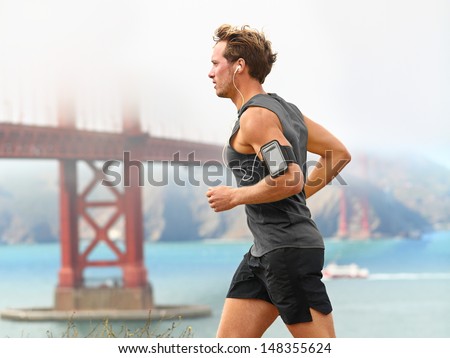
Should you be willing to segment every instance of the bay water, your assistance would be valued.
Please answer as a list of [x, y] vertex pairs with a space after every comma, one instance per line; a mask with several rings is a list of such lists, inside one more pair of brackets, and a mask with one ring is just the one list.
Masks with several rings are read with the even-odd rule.
[[[339, 338], [408, 338], [412, 337], [435, 338], [450, 338], [450, 232], [439, 232], [425, 235], [417, 240], [395, 238], [359, 241], [326, 239], [326, 263], [331, 262], [346, 264], [354, 263], [369, 270], [369, 277], [365, 279], [326, 279], [325, 283], [333, 306], [336, 331]], [[145, 263], [154, 292], [154, 301], [158, 305], [198, 304], [211, 306], [212, 316], [189, 319], [177, 318], [151, 323], [151, 327], [156, 333], [164, 331], [176, 323], [172, 336], [182, 335], [189, 326], [195, 338], [209, 338], [215, 336], [225, 295], [234, 270], [251, 245], [250, 241], [207, 240], [199, 242], [149, 243], [145, 244]], [[11, 308], [49, 308], [53, 306], [54, 295], [61, 256], [59, 244], [23, 245], [0, 246], [0, 309]], [[0, 319], [0, 337], [28, 338], [53, 336], [60, 337], [67, 331], [68, 322], [31, 322]], [[264, 337], [290, 337], [289, 331], [278, 318], [266, 333]], [[91, 269], [85, 272], [87, 280], [114, 279], [114, 275], [120, 277], [120, 271], [101, 272]], [[140, 329], [148, 318], [144, 316], [142, 322], [109, 322], [117, 332], [125, 327], [130, 330]], [[80, 336], [87, 335], [97, 322], [75, 322]]]

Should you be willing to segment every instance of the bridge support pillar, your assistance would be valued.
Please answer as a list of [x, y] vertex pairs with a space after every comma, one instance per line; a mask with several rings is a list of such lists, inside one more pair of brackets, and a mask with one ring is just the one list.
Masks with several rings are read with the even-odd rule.
[[[86, 162], [94, 174], [92, 180], [80, 194], [77, 193], [77, 172], [76, 161], [68, 160], [61, 160], [60, 165], [61, 191], [60, 196], [62, 266], [59, 273], [59, 281], [55, 295], [55, 310], [62, 310], [133, 309], [138, 310], [147, 310], [153, 308], [153, 296], [151, 286], [147, 279], [147, 271], [144, 264], [143, 249], [144, 241], [142, 213], [141, 191], [138, 180], [139, 172], [130, 170], [129, 177], [129, 185], [124, 188], [123, 193], [113, 187], [109, 188], [116, 198], [112, 201], [96, 200], [88, 200], [89, 195], [94, 187], [103, 179], [103, 172], [91, 162]], [[103, 283], [96, 287], [90, 287], [85, 281], [83, 273], [86, 268], [119, 267], [122, 271], [122, 279]], [[111, 208], [115, 211], [106, 223], [100, 225], [89, 209], [98, 207]], [[88, 240], [84, 245], [80, 245], [79, 228], [79, 221], [81, 217], [94, 230], [94, 237]], [[114, 241], [109, 237], [109, 231], [122, 216], [124, 220], [124, 240]], [[92, 255], [99, 245], [103, 245], [103, 249], [108, 248], [116, 258], [108, 260], [94, 259]]]
[[77, 203], [78, 199], [77, 192], [77, 173], [76, 160], [62, 160], [60, 164], [60, 235], [62, 255], [61, 258], [61, 267], [59, 273], [59, 287], [79, 287], [82, 283], [82, 276], [80, 268], [78, 264], [78, 208]]
[[[123, 192], [115, 187], [102, 187], [110, 190], [113, 195], [113, 200], [90, 200], [89, 196], [105, 177], [103, 172], [90, 161], [85, 161], [93, 172], [93, 178], [82, 191], [78, 194], [77, 160], [64, 159], [60, 161], [60, 208], [62, 263], [59, 273], [59, 280], [55, 295], [55, 310], [64, 310], [133, 309], [138, 310], [150, 310], [153, 306], [153, 298], [151, 286], [147, 279], [147, 271], [144, 264], [143, 251], [144, 241], [141, 192], [139, 167], [124, 168], [125, 182]], [[104, 268], [106, 267], [119, 267], [122, 271], [122, 279], [101, 284], [95, 288], [87, 284], [83, 275], [85, 268]], [[128, 137], [126, 145], [123, 150], [133, 154], [139, 149], [141, 134], [137, 116], [133, 116], [124, 123], [124, 132]], [[65, 112], [60, 115], [60, 127], [75, 128], [73, 106], [65, 102]], [[94, 236], [80, 243], [79, 226], [80, 219], [84, 220], [94, 232]], [[113, 240], [110, 236], [111, 229], [123, 217], [124, 231], [121, 240]], [[98, 208], [112, 209], [113, 213], [105, 223], [100, 224], [97, 216], [91, 211]], [[114, 259], [99, 259], [95, 253], [102, 252], [106, 247]], [[103, 246], [99, 251], [99, 246]]]

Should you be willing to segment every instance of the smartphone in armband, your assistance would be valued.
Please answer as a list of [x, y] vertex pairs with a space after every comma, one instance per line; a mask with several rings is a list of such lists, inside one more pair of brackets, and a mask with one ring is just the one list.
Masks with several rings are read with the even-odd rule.
[[285, 172], [288, 168], [288, 163], [285, 158], [284, 154], [280, 145], [277, 140], [272, 140], [274, 141], [269, 142], [261, 147], [260, 151], [264, 161], [269, 171], [271, 177], [273, 178], [277, 177]]

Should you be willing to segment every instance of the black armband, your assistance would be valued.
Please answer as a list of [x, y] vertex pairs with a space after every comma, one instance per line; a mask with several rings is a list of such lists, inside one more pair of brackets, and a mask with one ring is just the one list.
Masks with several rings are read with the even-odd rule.
[[292, 147], [290, 146], [281, 146], [281, 151], [282, 151], [286, 162], [291, 163], [296, 163], [297, 161], [295, 154]]
[[274, 140], [266, 144], [261, 147], [261, 154], [266, 165], [269, 170], [271, 177], [276, 177], [284, 173], [288, 169], [288, 164], [293, 162], [297, 162], [292, 146], [281, 146], [277, 140]]

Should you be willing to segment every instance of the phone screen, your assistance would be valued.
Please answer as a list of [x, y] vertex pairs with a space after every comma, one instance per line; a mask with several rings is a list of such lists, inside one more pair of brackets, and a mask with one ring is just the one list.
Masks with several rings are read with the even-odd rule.
[[262, 150], [262, 155], [266, 164], [269, 169], [271, 176], [274, 177], [284, 172], [287, 168], [287, 164], [282, 153], [278, 142], [274, 141], [267, 144]]

